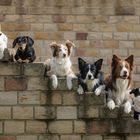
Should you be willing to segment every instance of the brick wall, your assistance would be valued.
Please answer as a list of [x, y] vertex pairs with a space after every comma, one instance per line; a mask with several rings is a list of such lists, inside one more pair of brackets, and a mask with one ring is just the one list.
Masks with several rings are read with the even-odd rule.
[[14, 63], [6, 63], [0, 62], [0, 69], [1, 67], [0, 76], [0, 140], [73, 140], [138, 140], [140, 136], [140, 122], [133, 120], [133, 111], [129, 114], [125, 114], [122, 108], [117, 108], [111, 112], [105, 105], [105, 95], [96, 96], [92, 93], [88, 93], [83, 95], [78, 95], [76, 91], [77, 89], [77, 79], [73, 80], [73, 88], [70, 92], [67, 88], [65, 78], [60, 78], [59, 81], [58, 87], [55, 91], [52, 87], [49, 79], [44, 77], [44, 67], [42, 63], [38, 63], [30, 64], [23, 65]]
[[[0, 117], [0, 140], [84, 140], [138, 140], [140, 136], [140, 123], [132, 120], [133, 113], [128, 115], [123, 113], [122, 108], [117, 108], [113, 111], [110, 112], [104, 105], [104, 96], [97, 97], [92, 94], [89, 94], [80, 96], [76, 94], [77, 84], [71, 92], [67, 90], [66, 86], [63, 86], [63, 91], [61, 85], [66, 83], [64, 78], [59, 80], [60, 85], [57, 90], [51, 89], [49, 80], [43, 78], [44, 69], [43, 65], [38, 63], [25, 65], [6, 63], [0, 63]], [[35, 47], [37, 55], [37, 59], [36, 62], [44, 62], [44, 60], [50, 57], [50, 47], [47, 45], [53, 41], [63, 42], [67, 39], [72, 40], [77, 46], [74, 50], [72, 57], [73, 64], [77, 65], [77, 57], [81, 56], [90, 61], [100, 58], [104, 58], [103, 72], [108, 73], [110, 68], [109, 66], [113, 53], [117, 54], [122, 57], [126, 57], [131, 54], [134, 54], [135, 58], [135, 66], [133, 78], [135, 82], [135, 87], [140, 86], [140, 4], [140, 0], [0, 0], [0, 19], [1, 29], [9, 37], [8, 47], [12, 47], [13, 40], [19, 35], [30, 35], [35, 41]]]
[[81, 56], [90, 61], [92, 61], [98, 58], [104, 58], [104, 64], [103, 69], [106, 74], [109, 70], [110, 61], [114, 53], [122, 57], [126, 57], [131, 54], [135, 54], [135, 65], [136, 63], [134, 79], [136, 81], [135, 86], [140, 86], [140, 75], [139, 77], [140, 69], [140, 29], [140, 0], [38, 0], [0, 0], [0, 20], [2, 31], [8, 36], [9, 40], [8, 46], [11, 47], [12, 45], [13, 39], [20, 35], [30, 35], [35, 41], [35, 48], [37, 53], [37, 57], [36, 62], [43, 62], [50, 57], [50, 47], [47, 45], [53, 41], [63, 42], [67, 39], [72, 40], [76, 44], [77, 48], [74, 49], [72, 60], [73, 64], [77, 64], [77, 57]]

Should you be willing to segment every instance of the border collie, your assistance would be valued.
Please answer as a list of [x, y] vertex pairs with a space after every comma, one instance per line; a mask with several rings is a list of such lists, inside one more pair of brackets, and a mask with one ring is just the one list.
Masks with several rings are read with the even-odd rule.
[[52, 42], [50, 45], [52, 53], [52, 58], [46, 61], [45, 64], [48, 68], [47, 67], [48, 72], [46, 73], [51, 76], [52, 80], [52, 84], [55, 89], [56, 89], [58, 85], [58, 81], [57, 76], [66, 76], [67, 81], [67, 85], [69, 90], [72, 89], [72, 79], [76, 77], [73, 71], [72, 70], [72, 64], [70, 58], [74, 45], [75, 46], [71, 41], [67, 40], [66, 43], [67, 44], [59, 44], [55, 42]]
[[130, 56], [124, 60], [115, 55], [113, 55], [111, 69], [112, 67], [111, 75], [107, 78], [105, 82], [106, 82], [107, 94], [107, 105], [110, 110], [114, 109], [115, 107], [115, 105], [117, 105], [119, 106], [124, 104], [124, 110], [127, 114], [128, 113], [131, 111], [131, 107], [132, 101], [130, 97], [132, 75], [133, 66], [133, 62], [134, 60], [133, 55]]
[[140, 88], [135, 88], [137, 89], [133, 89], [130, 93], [130, 94], [134, 94], [134, 99], [133, 97], [134, 103], [134, 119], [139, 120], [140, 122]]
[[79, 69], [80, 73], [78, 76], [78, 79], [79, 87], [77, 91], [79, 94], [83, 94], [85, 92], [93, 92], [97, 95], [100, 95], [102, 91], [105, 87], [103, 84], [103, 73], [99, 70], [101, 70], [101, 66], [102, 66], [103, 59], [100, 59], [95, 62], [92, 64], [85, 62], [82, 58], [78, 58]]

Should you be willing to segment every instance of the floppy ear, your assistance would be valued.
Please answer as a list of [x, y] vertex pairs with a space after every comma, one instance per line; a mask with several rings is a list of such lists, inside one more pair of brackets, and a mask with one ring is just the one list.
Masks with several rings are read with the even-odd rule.
[[86, 63], [82, 58], [78, 58], [78, 60], [79, 70], [81, 70]]
[[56, 42], [52, 42], [49, 46], [51, 47], [51, 50], [53, 54], [53, 57], [57, 56], [56, 55], [56, 51], [58, 47], [57, 43]]
[[129, 64], [132, 71], [133, 68], [134, 56], [132, 55], [129, 56], [129, 57], [124, 60], [127, 61]]
[[96, 66], [97, 70], [101, 70], [103, 59], [101, 59], [97, 60], [94, 64]]
[[72, 52], [74, 46], [75, 48], [75, 44], [68, 40], [66, 41], [66, 45], [68, 49], [68, 54], [69, 56]]
[[16, 45], [18, 41], [18, 39], [21, 37], [17, 37], [13, 42], [13, 47], [12, 45], [13, 49]]
[[26, 35], [28, 46], [31, 47], [32, 47], [34, 43], [34, 41], [31, 37], [27, 36]]

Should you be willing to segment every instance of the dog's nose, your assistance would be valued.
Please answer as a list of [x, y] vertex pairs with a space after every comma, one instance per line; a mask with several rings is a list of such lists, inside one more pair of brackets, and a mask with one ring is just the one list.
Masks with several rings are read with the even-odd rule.
[[124, 75], [127, 75], [127, 71], [124, 71]]
[[88, 75], [88, 79], [91, 79], [92, 77], [92, 75]]
[[63, 54], [63, 57], [66, 57], [66, 54]]

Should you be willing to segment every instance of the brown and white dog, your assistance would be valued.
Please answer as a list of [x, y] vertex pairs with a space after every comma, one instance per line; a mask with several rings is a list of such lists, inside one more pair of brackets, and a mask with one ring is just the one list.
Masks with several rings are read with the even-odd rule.
[[134, 60], [133, 55], [130, 56], [124, 60], [115, 55], [113, 55], [111, 69], [112, 67], [111, 75], [107, 78], [105, 82], [106, 82], [107, 92], [107, 107], [111, 110], [113, 110], [115, 107], [115, 105], [121, 106], [119, 105], [124, 105], [124, 110], [127, 114], [128, 113], [131, 111], [131, 107], [132, 101], [130, 97], [131, 86], [132, 78], [133, 62]]
[[46, 61], [45, 64], [48, 68], [49, 65], [49, 68], [47, 73], [51, 76], [52, 80], [52, 84], [54, 88], [57, 88], [58, 84], [58, 81], [57, 76], [66, 76], [68, 89], [72, 89], [72, 79], [76, 77], [73, 71], [72, 70], [72, 64], [70, 58], [70, 56], [72, 52], [74, 46], [75, 46], [72, 42], [67, 40], [65, 45], [63, 44], [59, 44], [55, 42], [52, 42], [50, 45], [52, 53], [52, 58]]

